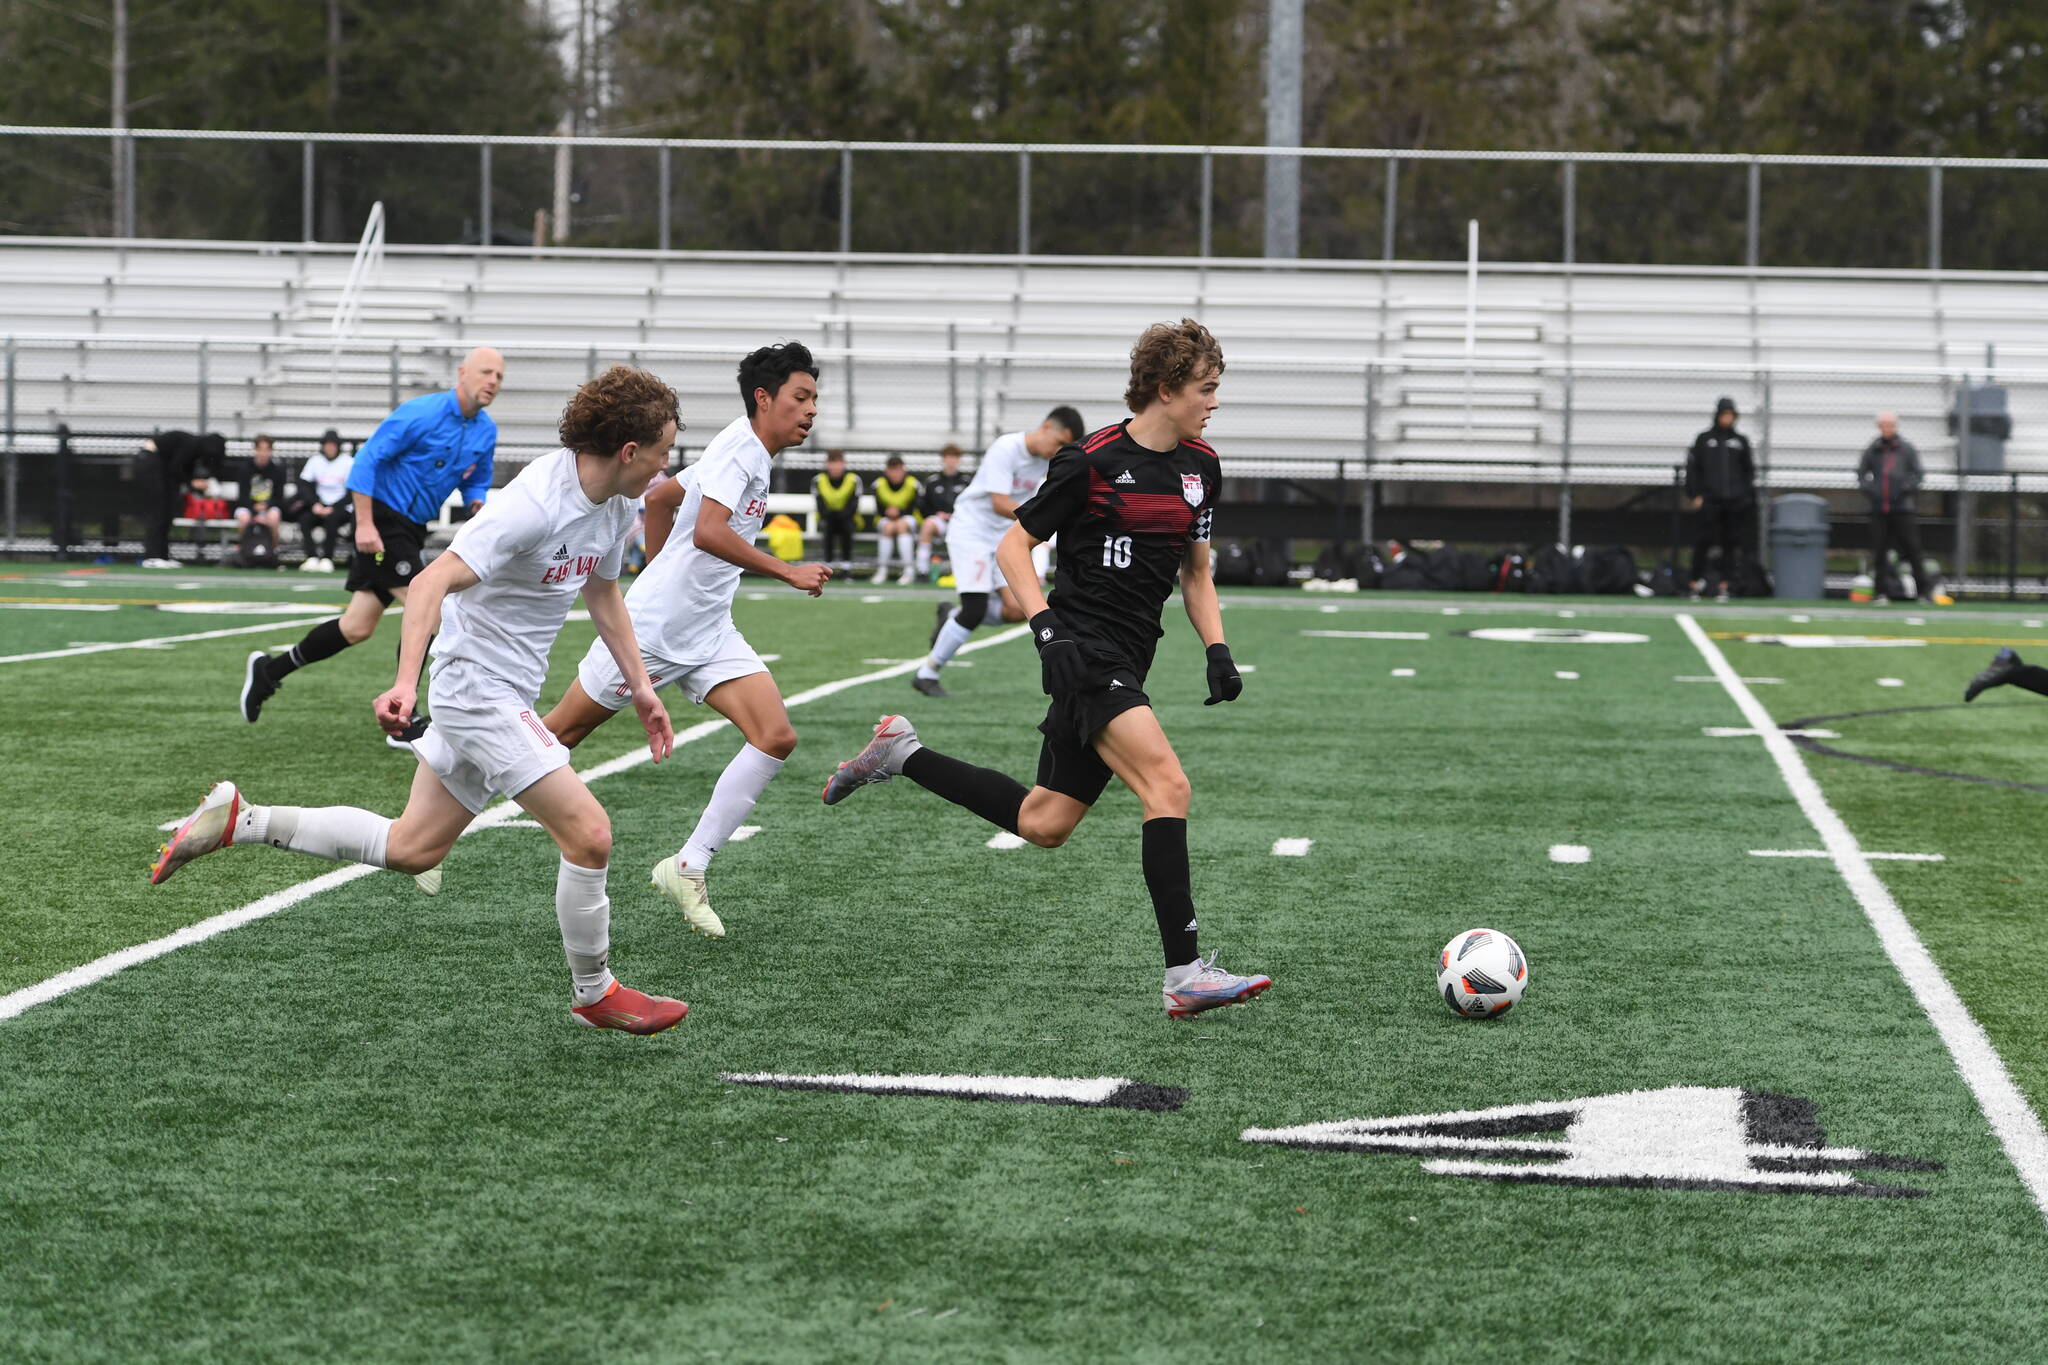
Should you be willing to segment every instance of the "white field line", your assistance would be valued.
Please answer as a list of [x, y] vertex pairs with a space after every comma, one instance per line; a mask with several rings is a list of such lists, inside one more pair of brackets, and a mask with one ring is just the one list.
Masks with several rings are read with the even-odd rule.
[[[1711, 726], [1702, 728], [1704, 737], [1724, 738], [1741, 737], [1756, 737], [1760, 732], [1754, 728]], [[1810, 729], [1772, 730], [1772, 734], [1780, 734], [1786, 737], [1800, 737], [1824, 739], [1840, 738], [1839, 734], [1830, 730]]]
[[1315, 842], [1312, 838], [1289, 837], [1277, 839], [1273, 844], [1271, 850], [1272, 856], [1297, 857], [1306, 857]]
[[2032, 1198], [2048, 1216], [2048, 1133], [2019, 1090], [1990, 1040], [1961, 1000], [1873, 868], [1870, 859], [1840, 816], [1830, 807], [1795, 745], [1775, 726], [1769, 713], [1743, 683], [1720, 649], [1687, 613], [1674, 617], [1751, 726], [1758, 730], [1782, 777], [1863, 910], [1884, 949], [1941, 1038]]
[[336, 617], [339, 613], [331, 611], [299, 620], [281, 621], [273, 620], [254, 625], [126, 642], [98, 643], [42, 652], [0, 657], [0, 664], [18, 663], [129, 649], [151, 649], [164, 648], [183, 643], [287, 629], [299, 626], [310, 626]]
[[1548, 851], [1549, 860], [1556, 863], [1571, 864], [1582, 864], [1590, 861], [1590, 850], [1588, 846], [1567, 844], [1551, 845]]
[[985, 842], [984, 847], [995, 850], [1011, 850], [1025, 847], [1028, 842], [1021, 836], [1008, 831], [999, 831]]
[[[1893, 862], [1897, 864], [1941, 864], [1948, 861], [1948, 853], [1863, 853], [1872, 862]], [[1749, 849], [1750, 857], [1832, 857], [1827, 849]]]
[[1431, 638], [1429, 632], [1329, 630], [1298, 630], [1297, 634], [1305, 637], [1320, 638], [1410, 641], [1423, 641]]
[[[277, 913], [325, 891], [380, 870], [364, 864], [339, 867], [242, 906], [185, 927], [164, 937], [121, 950], [0, 997], [0, 1020], [12, 1019], [29, 1009], [105, 979], [121, 971]], [[915, 661], [818, 685], [784, 699], [786, 707], [797, 707], [864, 684], [906, 674], [917, 666]], [[643, 745], [578, 773], [588, 784], [649, 762], [649, 751]], [[524, 811], [508, 800], [486, 810], [464, 831], [464, 836], [524, 819]], [[675, 734], [677, 748], [706, 737], [730, 724], [721, 717], [691, 726]], [[992, 647], [1027, 635], [1028, 626], [1020, 625], [963, 646], [962, 652]]]

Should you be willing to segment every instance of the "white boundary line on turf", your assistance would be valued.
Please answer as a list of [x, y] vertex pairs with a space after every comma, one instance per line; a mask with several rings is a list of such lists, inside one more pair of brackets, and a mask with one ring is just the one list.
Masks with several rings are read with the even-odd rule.
[[[0, 997], [0, 1021], [14, 1018], [31, 1008], [96, 983], [126, 969], [275, 914], [323, 892], [382, 870], [363, 863], [338, 867], [237, 908], [187, 926], [163, 938], [125, 948]], [[923, 661], [919, 659], [822, 684], [785, 698], [784, 705], [793, 708], [858, 686], [913, 672]], [[588, 784], [647, 763], [651, 757], [644, 745], [578, 773]], [[464, 832], [464, 837], [482, 829], [499, 827], [525, 817], [517, 803], [506, 800], [480, 813]], [[730, 725], [723, 717], [686, 727], [674, 736], [678, 749]], [[1027, 625], [1020, 625], [962, 646], [962, 653], [991, 647], [1028, 635]]]
[[1825, 797], [1800, 754], [1692, 616], [1681, 613], [1674, 617], [1751, 726], [1756, 728], [1786, 784], [1859, 903], [1885, 951], [1936, 1030], [2038, 1208], [2048, 1216], [2048, 1132], [2014, 1082], [1994, 1046], [1955, 991], [1871, 865], [1871, 859]]
[[126, 642], [114, 642], [77, 646], [56, 650], [0, 657], [0, 664], [19, 663], [130, 649], [147, 649], [164, 648], [178, 644], [313, 625], [337, 617], [337, 611], [297, 620], [268, 620], [261, 624]]

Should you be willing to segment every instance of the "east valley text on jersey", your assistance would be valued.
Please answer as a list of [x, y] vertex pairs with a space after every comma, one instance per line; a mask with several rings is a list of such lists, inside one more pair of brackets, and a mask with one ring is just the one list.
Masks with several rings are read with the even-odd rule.
[[1122, 423], [1095, 433], [1055, 454], [1039, 493], [1017, 510], [1017, 521], [1037, 540], [1058, 537], [1059, 571], [1050, 604], [1091, 655], [1106, 662], [1126, 664], [1144, 678], [1162, 632], [1160, 618], [1191, 542], [1210, 540], [1213, 507], [1220, 490], [1220, 460], [1204, 440], [1185, 441], [1169, 452], [1152, 451], [1134, 441]]

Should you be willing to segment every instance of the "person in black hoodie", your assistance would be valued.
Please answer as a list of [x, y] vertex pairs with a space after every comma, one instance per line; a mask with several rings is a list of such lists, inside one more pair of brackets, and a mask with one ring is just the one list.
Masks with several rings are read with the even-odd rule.
[[180, 430], [162, 431], [144, 441], [138, 459], [149, 510], [144, 525], [144, 567], [179, 567], [169, 556], [169, 534], [173, 520], [182, 512], [187, 492], [203, 493], [209, 479], [221, 477], [226, 467], [225, 439], [217, 433], [197, 434]]
[[1733, 399], [1723, 396], [1717, 402], [1713, 425], [1697, 436], [1688, 453], [1684, 489], [1691, 509], [1701, 513], [1691, 564], [1691, 596], [1697, 600], [1705, 590], [1708, 555], [1716, 545], [1720, 550], [1718, 599], [1726, 602], [1730, 584], [1737, 581], [1743, 551], [1744, 529], [1754, 512], [1756, 492], [1754, 459], [1748, 438], [1734, 429], [1738, 414]]
[[1916, 525], [1916, 496], [1924, 475], [1916, 447], [1898, 435], [1897, 417], [1891, 412], [1880, 412], [1875, 420], [1880, 435], [1863, 450], [1858, 471], [1858, 484], [1869, 503], [1872, 530], [1873, 574], [1880, 599], [1893, 595], [1887, 591], [1888, 553], [1895, 542], [1901, 553], [1903, 563], [1913, 577], [1914, 591], [1921, 600], [1933, 601], [1931, 575], [1926, 571]]

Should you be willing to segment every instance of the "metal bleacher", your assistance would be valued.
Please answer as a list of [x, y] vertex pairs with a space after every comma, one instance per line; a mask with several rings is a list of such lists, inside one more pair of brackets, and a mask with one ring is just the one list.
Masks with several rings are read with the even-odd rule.
[[1803, 469], [1802, 484], [1846, 482], [1876, 409], [1892, 408], [1938, 470], [1958, 378], [1992, 369], [2013, 394], [2012, 469], [2048, 476], [2048, 318], [2041, 276], [1920, 271], [1812, 271], [1484, 264], [1469, 319], [1463, 264], [698, 253], [390, 246], [364, 296], [356, 336], [336, 344], [329, 329], [352, 259], [346, 246], [0, 239], [0, 336], [8, 349], [8, 430], [208, 425], [232, 436], [337, 426], [360, 436], [398, 399], [444, 384], [467, 346], [490, 343], [508, 355], [508, 382], [494, 410], [510, 457], [548, 447], [564, 394], [601, 362], [631, 360], [661, 371], [685, 396], [687, 422], [699, 442], [730, 418], [733, 359], [766, 340], [789, 337], [814, 345], [828, 365], [816, 447], [846, 446], [862, 464], [889, 450], [928, 451], [950, 439], [972, 446], [1070, 400], [1092, 420], [1117, 414], [1128, 344], [1145, 322], [1199, 316], [1224, 340], [1231, 371], [1213, 433], [1237, 473], [1327, 475], [1338, 461], [1379, 478], [1476, 480], [1657, 483], [1721, 392], [1736, 396], [1776, 468]]

